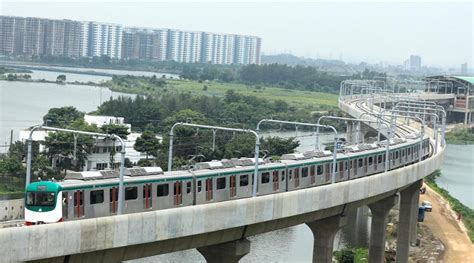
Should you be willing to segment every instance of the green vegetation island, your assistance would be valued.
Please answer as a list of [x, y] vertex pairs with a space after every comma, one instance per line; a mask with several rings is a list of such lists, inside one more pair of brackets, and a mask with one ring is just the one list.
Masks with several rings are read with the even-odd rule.
[[470, 144], [474, 144], [474, 127], [470, 127], [468, 128], [456, 128], [446, 134], [446, 142], [449, 144], [465, 145]]

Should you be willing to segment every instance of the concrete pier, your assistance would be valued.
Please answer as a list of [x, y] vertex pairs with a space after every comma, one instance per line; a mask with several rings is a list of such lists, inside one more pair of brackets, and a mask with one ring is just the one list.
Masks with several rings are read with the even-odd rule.
[[239, 260], [250, 252], [250, 241], [246, 239], [242, 239], [234, 241], [204, 247], [196, 248], [205, 258], [207, 263], [220, 263], [224, 262], [229, 263], [234, 263], [239, 262]]
[[400, 263], [404, 263], [408, 262], [409, 249], [410, 245], [411, 238], [414, 232], [416, 236], [417, 213], [414, 213], [413, 206], [418, 206], [419, 190], [422, 185], [422, 180], [417, 181], [401, 191], [400, 192], [400, 204], [399, 221], [397, 233], [397, 243], [396, 262]]
[[336, 234], [347, 222], [347, 218], [340, 215], [334, 216], [306, 223], [311, 230], [313, 234], [314, 238], [313, 249], [313, 263], [332, 263], [333, 250], [334, 238]]
[[387, 217], [392, 207], [397, 204], [399, 200], [398, 196], [394, 195], [383, 199], [368, 205], [372, 213], [371, 232], [369, 244], [369, 263], [377, 263], [384, 262], [385, 246], [386, 231], [387, 221]]

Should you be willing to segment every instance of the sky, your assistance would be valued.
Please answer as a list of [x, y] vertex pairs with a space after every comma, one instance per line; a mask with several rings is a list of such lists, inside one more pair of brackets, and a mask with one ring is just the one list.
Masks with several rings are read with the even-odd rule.
[[0, 0], [0, 15], [9, 15], [107, 22], [117, 23], [127, 26], [136, 26], [156, 28], [168, 28], [238, 34], [255, 35], [262, 38], [262, 52], [267, 54], [290, 53], [299, 56], [330, 59], [341, 59], [347, 62], [356, 62], [365, 61], [373, 63], [382, 61], [400, 65], [412, 54], [421, 56], [423, 65], [450, 67], [460, 67], [461, 63], [467, 62], [471, 69], [474, 61], [474, 1], [457, 2], [448, 1], [420, 1], [414, 2], [386, 0], [382, 2], [372, 1], [273, 1], [264, 0], [250, 1], [207, 0], [203, 1], [155, 1], [139, 0], [135, 1], [83, 0], [42, 1]]

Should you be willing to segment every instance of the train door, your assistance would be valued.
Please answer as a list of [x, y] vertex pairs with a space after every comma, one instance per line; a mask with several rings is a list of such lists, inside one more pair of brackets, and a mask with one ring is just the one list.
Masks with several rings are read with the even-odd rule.
[[182, 203], [182, 182], [180, 181], [178, 181], [174, 183], [174, 202], [175, 206], [181, 205]]
[[113, 187], [109, 189], [110, 196], [110, 213], [112, 213], [112, 214], [117, 212], [118, 200], [118, 191], [117, 187]]
[[315, 167], [313, 164], [310, 168], [310, 182], [311, 184], [315, 184], [316, 180], [315, 171]]
[[236, 177], [237, 176], [233, 175], [229, 177], [230, 181], [230, 196], [231, 198], [236, 196]]
[[74, 214], [76, 218], [84, 217], [84, 192], [83, 190], [79, 190], [74, 192]]
[[339, 171], [339, 179], [343, 179], [344, 177], [344, 161], [340, 161], [342, 162], [337, 163], [337, 167]]
[[300, 175], [299, 170], [301, 169], [297, 168], [294, 171], [294, 179], [295, 179], [294, 183], [294, 187], [297, 188], [299, 187], [300, 183]]
[[368, 161], [366, 156], [364, 159], [364, 174], [367, 175], [368, 169]]
[[325, 173], [325, 182], [329, 182], [330, 180], [331, 171], [330, 170], [330, 166], [328, 162], [327, 165], [326, 163], [324, 167]]
[[278, 191], [279, 189], [279, 180], [278, 171], [273, 171], [272, 176], [273, 187], [273, 191]]
[[144, 208], [145, 209], [150, 209], [152, 206], [152, 185], [150, 184], [144, 184], [143, 187], [143, 198], [144, 204], [143, 202]]
[[213, 185], [212, 178], [208, 178], [207, 180], [206, 178], [206, 201], [209, 201], [213, 199]]
[[63, 192], [62, 195], [62, 210], [63, 220], [66, 220], [68, 217], [68, 192]]
[[377, 171], [378, 161], [378, 156], [377, 155], [373, 157], [374, 171], [375, 173]]
[[353, 161], [354, 176], [355, 177], [357, 177], [358, 168], [357, 159], [356, 159], [354, 160]]

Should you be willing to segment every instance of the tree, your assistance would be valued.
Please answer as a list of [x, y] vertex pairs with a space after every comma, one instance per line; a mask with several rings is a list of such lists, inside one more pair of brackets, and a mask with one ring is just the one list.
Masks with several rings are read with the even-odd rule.
[[64, 83], [66, 80], [66, 75], [62, 74], [60, 76], [59, 74], [56, 80], [57, 83]]
[[[91, 153], [93, 147], [94, 139], [87, 135], [75, 135], [71, 133], [57, 132], [49, 133], [44, 143], [47, 148], [47, 157], [51, 160], [58, 158], [59, 162], [58, 166], [63, 170], [71, 169], [75, 169], [77, 170], [84, 166], [87, 159], [87, 155]], [[95, 125], [88, 125], [82, 118], [72, 123], [68, 126], [66, 128], [77, 130], [92, 132], [97, 132], [98, 130]], [[77, 136], [77, 140], [76, 149], [74, 146], [74, 136]], [[73, 159], [75, 153], [77, 159]]]
[[250, 135], [244, 134], [236, 134], [226, 145], [225, 143], [224, 157], [226, 158], [243, 157], [250, 157], [254, 156], [255, 150], [255, 137]]
[[74, 107], [70, 106], [66, 106], [66, 107], [55, 108], [51, 108], [48, 112], [43, 118], [44, 123], [49, 126], [56, 127], [64, 128], [74, 122], [80, 119], [83, 119], [84, 115], [85, 114], [79, 111]]
[[[104, 125], [100, 128], [104, 133], [117, 135], [118, 136], [123, 139], [127, 139], [127, 137], [129, 134], [128, 127], [124, 125], [118, 124], [107, 124], [105, 125]], [[113, 167], [115, 160], [116, 149], [115, 144], [116, 140], [114, 137], [112, 140], [112, 149], [110, 152], [110, 167]]]
[[124, 125], [118, 124], [107, 124], [102, 126], [101, 126], [100, 130], [104, 133], [110, 134], [114, 134], [118, 136], [123, 139], [126, 139], [129, 134], [128, 127]]
[[0, 155], [0, 174], [2, 175], [2, 179], [5, 179], [5, 175], [10, 176], [8, 177], [12, 178], [20, 174], [24, 173], [24, 168], [22, 165], [21, 161], [13, 156], [6, 155], [2, 155], [1, 157]]
[[145, 130], [140, 137], [138, 137], [135, 143], [134, 148], [136, 151], [141, 152], [146, 154], [146, 160], [148, 160], [150, 154], [151, 155], [156, 156], [158, 151], [159, 151], [161, 144], [158, 138], [156, 138], [156, 134], [153, 131], [149, 130]]
[[270, 137], [262, 139], [261, 147], [260, 148], [269, 152], [267, 153], [272, 156], [280, 156], [284, 154], [291, 153], [300, 145], [299, 141], [297, 141], [295, 137], [286, 138], [276, 137]]
[[17, 75], [15, 74], [8, 74], [7, 77], [7, 81], [16, 81], [17, 79]]

